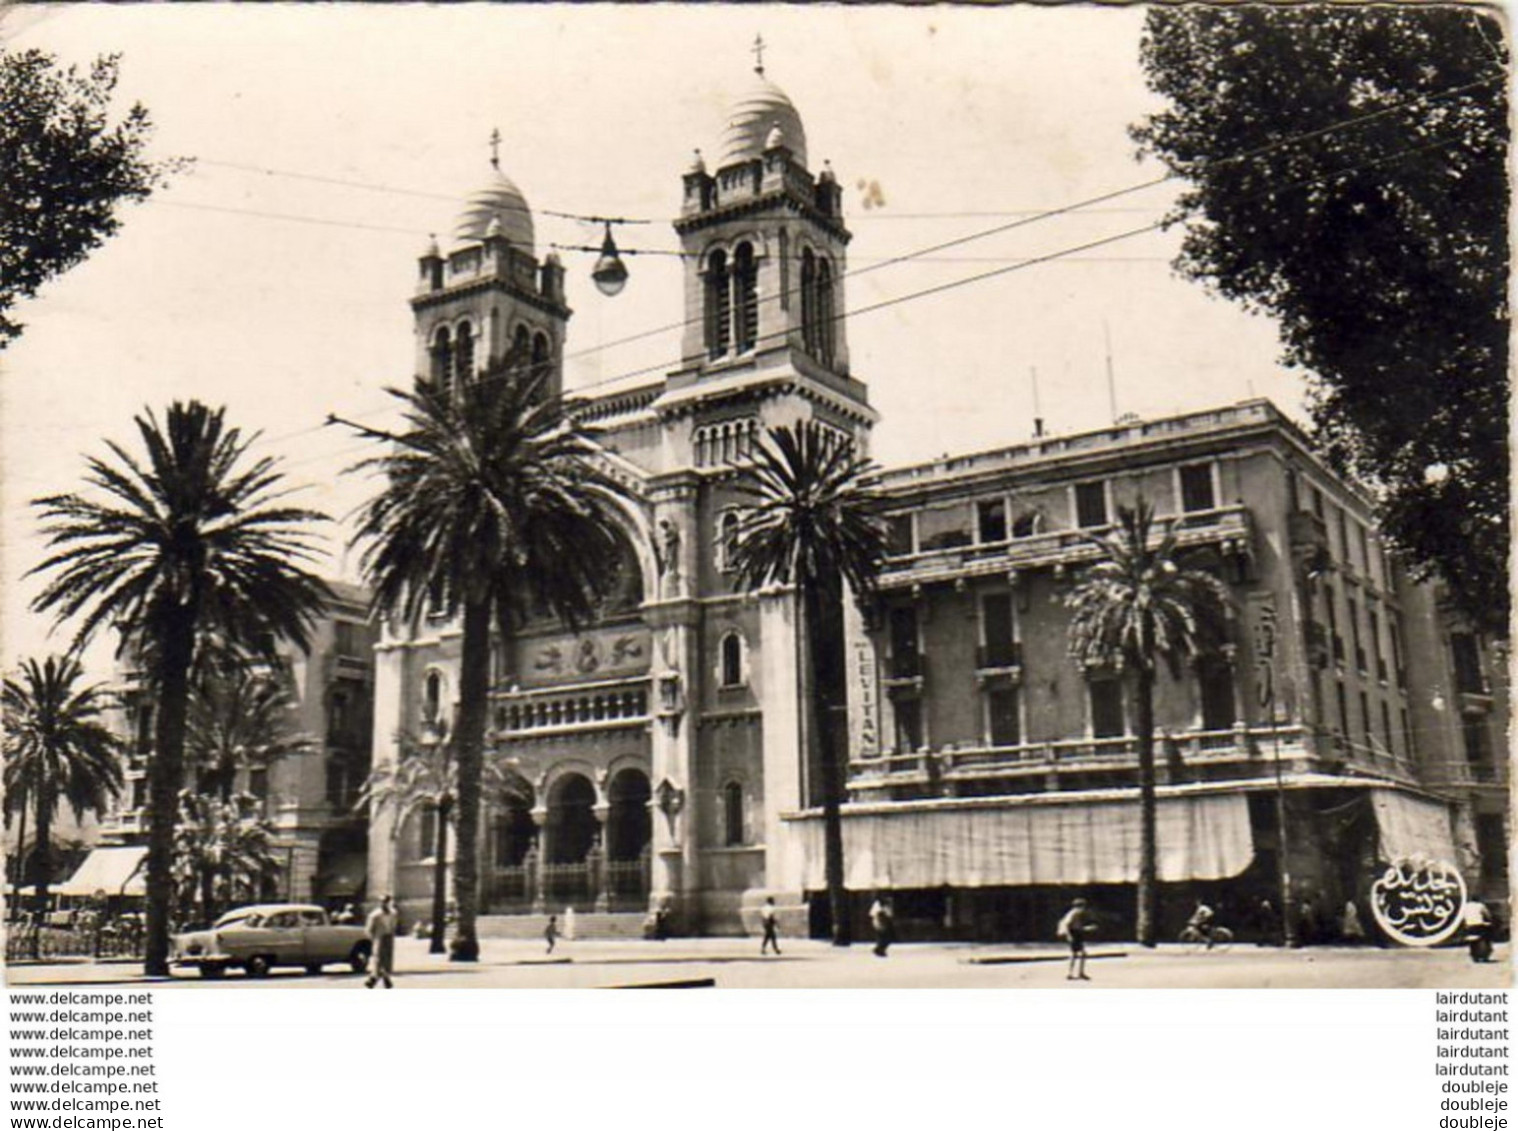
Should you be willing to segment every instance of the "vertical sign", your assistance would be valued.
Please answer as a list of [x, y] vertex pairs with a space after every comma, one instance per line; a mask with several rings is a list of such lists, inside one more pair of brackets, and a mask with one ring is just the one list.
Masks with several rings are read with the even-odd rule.
[[848, 670], [846, 679], [849, 732], [849, 760], [873, 759], [880, 754], [878, 669], [874, 643], [866, 632], [863, 620], [854, 601], [845, 599], [844, 628]]

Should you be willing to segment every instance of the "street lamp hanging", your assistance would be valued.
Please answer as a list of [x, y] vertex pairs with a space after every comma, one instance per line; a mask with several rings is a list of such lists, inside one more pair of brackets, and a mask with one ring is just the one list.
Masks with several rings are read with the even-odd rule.
[[612, 235], [610, 221], [605, 225], [605, 234], [600, 255], [591, 273], [592, 279], [600, 292], [609, 297], [619, 294], [625, 286], [628, 276], [628, 269], [622, 261]]

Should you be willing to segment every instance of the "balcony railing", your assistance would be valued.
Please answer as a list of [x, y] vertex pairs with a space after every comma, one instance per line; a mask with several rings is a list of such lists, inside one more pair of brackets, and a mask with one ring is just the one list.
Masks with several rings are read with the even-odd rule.
[[1021, 666], [1021, 647], [1019, 641], [1003, 641], [993, 644], [983, 644], [978, 646], [976, 652], [976, 668], [980, 671], [1003, 670]]
[[901, 653], [887, 658], [884, 678], [887, 684], [920, 683], [926, 676], [926, 659], [921, 653]]
[[[979, 747], [893, 754], [851, 762], [849, 788], [856, 791], [918, 785], [1045, 775], [1062, 771], [1083, 772], [1137, 771], [1137, 738], [1126, 736], [1117, 738], [1061, 740], [1004, 747]], [[1269, 758], [1277, 741], [1284, 751], [1296, 746], [1298, 753], [1307, 744], [1308, 728], [1293, 724], [1276, 728], [1256, 727], [1214, 731], [1194, 731], [1155, 740], [1155, 757], [1161, 771], [1176, 755], [1185, 767]]]
[[[1102, 552], [1086, 536], [1100, 531], [1058, 530], [1042, 532], [989, 545], [964, 546], [890, 557], [879, 582], [884, 589], [896, 589], [964, 577], [989, 576], [1015, 569], [1077, 564], [1096, 560]], [[1253, 545], [1253, 523], [1249, 509], [1240, 503], [1205, 512], [1157, 518], [1151, 537], [1156, 541], [1173, 532], [1178, 545], [1185, 547], [1218, 543], [1235, 552], [1250, 553]]]

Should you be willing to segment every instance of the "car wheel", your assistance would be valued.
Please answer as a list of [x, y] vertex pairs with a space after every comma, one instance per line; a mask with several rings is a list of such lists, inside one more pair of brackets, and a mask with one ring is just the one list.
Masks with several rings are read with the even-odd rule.
[[200, 976], [207, 979], [213, 979], [222, 977], [226, 971], [225, 966], [218, 964], [202, 964], [199, 968]]
[[349, 964], [352, 972], [356, 974], [364, 972], [368, 966], [371, 950], [368, 943], [360, 943], [355, 945], [349, 956]]
[[245, 969], [248, 976], [258, 978], [268, 977], [271, 967], [271, 963], [269, 957], [262, 955], [256, 955], [246, 959]]

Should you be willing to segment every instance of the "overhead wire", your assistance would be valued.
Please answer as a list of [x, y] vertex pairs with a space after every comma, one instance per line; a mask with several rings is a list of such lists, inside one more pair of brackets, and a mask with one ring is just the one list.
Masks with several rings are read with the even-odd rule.
[[[1056, 217], [1081, 211], [1091, 206], [1163, 184], [1180, 177], [1179, 173], [1170, 173], [986, 229], [841, 272], [838, 282], [897, 264], [921, 260], [937, 252]], [[1316, 139], [1402, 111], [1505, 80], [1502, 75], [1435, 92], [1416, 96], [1377, 110], [1290, 137], [1278, 139], [1214, 163], [1223, 167], [1260, 157], [1289, 146]], [[562, 363], [677, 330], [681, 330], [702, 320], [699, 314], [569, 352], [560, 359]], [[576, 395], [682, 363], [682, 357], [578, 386], [567, 392]], [[971, 277], [970, 281], [993, 277], [1019, 268], [1064, 258], [1058, 253], [1010, 263], [1008, 267]], [[317, 424], [275, 438], [290, 439], [320, 431], [326, 424]], [[1122, 239], [1165, 227], [1165, 220], [1124, 233]], [[1451, 140], [1392, 155], [1393, 158], [1455, 142]], [[962, 281], [929, 289], [925, 294], [966, 284]], [[781, 301], [781, 294], [762, 297], [761, 303]], [[1286, 191], [1321, 178], [1269, 191]], [[1089, 246], [1100, 246], [1114, 241], [1106, 238]], [[356, 412], [359, 418], [378, 409]], [[1353, 169], [1336, 172], [1333, 176], [1345, 175]], [[784, 297], [789, 297], [796, 289], [791, 287]], [[892, 305], [910, 296], [890, 301]], [[848, 317], [848, 311], [834, 317]]]

